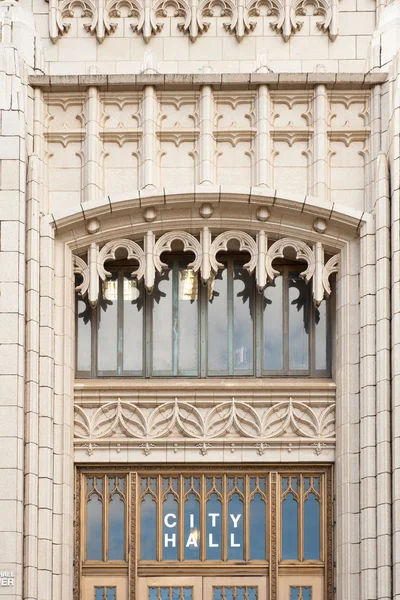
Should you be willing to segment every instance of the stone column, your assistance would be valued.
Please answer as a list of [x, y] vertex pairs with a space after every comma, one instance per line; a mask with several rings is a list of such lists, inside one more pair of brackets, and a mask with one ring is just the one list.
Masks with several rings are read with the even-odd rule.
[[[0, 474], [2, 483], [0, 497], [0, 570], [9, 572], [8, 585], [1, 587], [0, 594], [2, 600], [13, 600], [22, 598], [23, 588], [24, 441], [25, 431], [24, 417], [25, 401], [25, 329], [26, 207], [26, 155], [32, 152], [32, 123], [27, 78], [28, 69], [34, 65], [35, 35], [33, 17], [20, 6], [10, 2], [1, 2], [0, 7], [1, 42], [0, 47], [0, 278]], [[29, 484], [35, 486], [34, 468]], [[29, 472], [29, 462], [24, 468]], [[33, 457], [36, 450], [32, 447]], [[31, 554], [36, 550], [31, 547]]]
[[101, 173], [102, 171], [101, 158], [102, 144], [100, 138], [100, 102], [98, 89], [94, 86], [88, 88], [86, 104], [86, 137], [84, 147], [84, 153], [85, 163], [84, 167], [85, 181], [85, 186], [83, 192], [83, 197], [84, 201], [91, 201], [95, 200], [102, 195]]
[[356, 239], [344, 247], [340, 254], [340, 269], [337, 281], [337, 347], [336, 380], [337, 384], [336, 411], [336, 450], [335, 473], [336, 488], [335, 492], [336, 504], [335, 554], [336, 566], [335, 576], [337, 600], [360, 599], [360, 541], [359, 505], [360, 483], [359, 446], [359, 425], [360, 419], [359, 398], [359, 243]]
[[377, 495], [377, 587], [380, 600], [389, 600], [391, 596], [391, 445], [390, 439], [391, 425], [391, 409], [390, 402], [391, 398], [390, 379], [390, 215], [389, 192], [389, 177], [386, 156], [382, 153], [378, 155], [377, 166], [377, 173], [375, 189], [376, 243], [376, 405], [376, 415]]
[[360, 562], [361, 572], [360, 599], [365, 600], [373, 600], [377, 598], [377, 561], [376, 557], [377, 515], [376, 511], [377, 503], [376, 474], [376, 361], [375, 357], [376, 345], [375, 250], [375, 226], [373, 218], [369, 215], [361, 229], [360, 240], [361, 259], [360, 264], [360, 480]]
[[200, 103], [200, 126], [199, 149], [200, 173], [199, 184], [215, 184], [215, 142], [213, 130], [214, 104], [213, 92], [211, 86], [203, 86], [201, 90]]
[[152, 187], [157, 187], [158, 179], [157, 144], [156, 127], [157, 105], [157, 96], [155, 86], [146, 86], [144, 90], [142, 104], [143, 132], [140, 155], [141, 163], [141, 188]]
[[256, 123], [257, 131], [255, 141], [255, 157], [256, 163], [255, 168], [256, 174], [255, 185], [272, 187], [271, 145], [269, 116], [271, 111], [269, 93], [267, 85], [259, 85], [256, 103]]
[[322, 201], [328, 200], [328, 147], [327, 126], [328, 104], [326, 87], [322, 84], [315, 86], [313, 103], [314, 117], [313, 155], [313, 179], [312, 194]]

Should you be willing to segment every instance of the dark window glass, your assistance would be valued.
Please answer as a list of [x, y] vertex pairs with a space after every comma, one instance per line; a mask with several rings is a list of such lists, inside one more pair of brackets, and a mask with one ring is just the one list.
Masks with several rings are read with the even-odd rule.
[[76, 309], [77, 313], [77, 371], [90, 372], [92, 359], [91, 348], [91, 309], [88, 301], [78, 296], [77, 299], [77, 305]]
[[210, 283], [208, 287], [208, 333], [207, 345], [208, 349], [208, 370], [210, 374], [215, 373], [228, 373], [229, 365], [229, 340], [228, 297], [228, 270], [225, 268], [219, 270], [216, 276]]
[[113, 272], [111, 278], [108, 278], [102, 285], [102, 294], [98, 309], [98, 367], [99, 371], [108, 372], [116, 372], [118, 360], [118, 307], [118, 272]]
[[277, 276], [272, 285], [268, 285], [265, 290], [263, 298], [264, 320], [264, 329], [263, 333], [264, 341], [264, 361], [263, 368], [268, 371], [279, 371], [283, 369], [283, 290], [282, 286], [283, 280], [282, 276]]
[[290, 273], [288, 282], [289, 288], [289, 368], [292, 370], [308, 370], [309, 353], [308, 351], [309, 345], [309, 289], [304, 280], [295, 273]]
[[108, 560], [124, 560], [125, 556], [125, 551], [124, 547], [125, 539], [125, 506], [121, 493], [123, 493], [123, 479], [119, 480], [119, 478], [109, 478], [109, 492], [110, 496], [108, 508]]
[[298, 504], [297, 500], [298, 482], [297, 478], [291, 477], [293, 478], [282, 478], [282, 491], [285, 492], [282, 503], [282, 557], [284, 560], [293, 559], [298, 559]]
[[130, 372], [141, 373], [143, 368], [143, 308], [144, 310], [143, 286], [136, 281], [129, 273], [123, 273], [123, 371]]
[[87, 490], [88, 492], [86, 508], [86, 560], [103, 560], [103, 503], [102, 499], [103, 489], [103, 480], [100, 478], [88, 478], [87, 483]]
[[266, 556], [266, 534], [263, 533], [266, 532], [266, 510], [265, 503], [260, 494], [255, 494], [250, 504], [250, 556], [251, 560], [265, 560]]
[[141, 503], [140, 537], [140, 556], [142, 560], [156, 560], [157, 533], [156, 522], [156, 502], [152, 495], [146, 494]]

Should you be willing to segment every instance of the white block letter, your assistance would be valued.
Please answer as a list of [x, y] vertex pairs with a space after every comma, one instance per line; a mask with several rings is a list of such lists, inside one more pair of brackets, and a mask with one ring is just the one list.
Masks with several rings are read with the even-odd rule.
[[[165, 514], [164, 523], [166, 527], [171, 528], [175, 527], [177, 523], [176, 522], [176, 515], [175, 515], [172, 513], [168, 513], [166, 516]], [[174, 518], [175, 520], [173, 523], [170, 523], [169, 521], [170, 517]]]

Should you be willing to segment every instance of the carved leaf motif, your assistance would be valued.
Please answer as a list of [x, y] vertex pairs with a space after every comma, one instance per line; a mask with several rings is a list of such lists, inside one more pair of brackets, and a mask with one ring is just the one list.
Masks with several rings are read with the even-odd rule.
[[202, 417], [198, 410], [191, 404], [176, 400], [173, 402], [167, 402], [161, 405], [154, 410], [149, 417], [147, 426], [148, 430], [148, 435], [153, 438], [165, 437], [170, 433], [177, 429], [182, 434], [186, 437], [196, 438], [204, 436], [204, 427]]
[[245, 437], [257, 437], [261, 435], [261, 423], [257, 412], [248, 404], [241, 402], [236, 403], [233, 399], [232, 402], [227, 402], [220, 404], [213, 408], [207, 416], [205, 422], [205, 435], [211, 438], [224, 436], [230, 433], [235, 432]]
[[322, 437], [335, 437], [335, 406], [329, 406], [324, 410], [320, 416], [319, 421], [319, 435]]
[[90, 420], [86, 412], [79, 406], [75, 405], [74, 427], [75, 431], [75, 437], [90, 437], [91, 435]]
[[[119, 402], [109, 402], [98, 409], [91, 418], [89, 427], [90, 437], [102, 438], [109, 437], [121, 431], [129, 437], [140, 437], [146, 435], [146, 427], [145, 420], [139, 408], [133, 404], [127, 404]], [[124, 412], [124, 404], [127, 410]]]
[[278, 405], [269, 409], [264, 416], [263, 423], [263, 429], [267, 437], [275, 437], [290, 433], [304, 437], [315, 437], [318, 433], [318, 421], [311, 408], [300, 402], [294, 402], [290, 399], [289, 401], [280, 402]]

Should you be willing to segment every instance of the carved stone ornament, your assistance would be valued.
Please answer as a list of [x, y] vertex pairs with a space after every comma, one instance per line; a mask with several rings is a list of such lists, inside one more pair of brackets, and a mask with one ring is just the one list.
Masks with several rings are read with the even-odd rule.
[[272, 243], [269, 248], [267, 236], [264, 230], [258, 231], [255, 238], [247, 232], [232, 230], [221, 233], [213, 239], [209, 228], [204, 227], [200, 233], [200, 241], [193, 235], [184, 231], [171, 231], [165, 233], [157, 239], [153, 231], [147, 231], [142, 244], [144, 248], [138, 243], [129, 239], [114, 240], [107, 243], [101, 248], [94, 242], [89, 246], [87, 263], [80, 257], [75, 256], [73, 270], [83, 278], [75, 290], [83, 296], [87, 294], [90, 305], [95, 306], [98, 300], [100, 285], [100, 281], [104, 281], [112, 275], [105, 266], [108, 261], [115, 260], [117, 251], [121, 250], [125, 251], [128, 259], [137, 262], [138, 267], [132, 271], [132, 276], [139, 280], [144, 279], [146, 289], [151, 293], [154, 285], [156, 272], [161, 273], [167, 266], [161, 259], [162, 253], [172, 251], [172, 243], [177, 240], [183, 244], [183, 251], [194, 254], [194, 260], [188, 265], [195, 273], [200, 272], [203, 283], [207, 283], [224, 265], [217, 260], [219, 251], [227, 251], [231, 240], [238, 242], [239, 251], [249, 254], [250, 258], [244, 266], [250, 273], [255, 271], [256, 285], [260, 291], [264, 290], [268, 280], [272, 281], [280, 273], [273, 268], [273, 262], [276, 258], [284, 256], [285, 249], [290, 248], [295, 251], [296, 259], [306, 263], [306, 269], [300, 274], [308, 283], [312, 278], [314, 304], [319, 305], [331, 292], [329, 278], [331, 274], [339, 270], [339, 255], [332, 257], [324, 264], [324, 249], [320, 242], [315, 243], [312, 248], [303, 241], [290, 238], [283, 238]]
[[210, 24], [206, 17], [221, 17], [223, 26], [226, 30], [234, 35], [239, 42], [256, 27], [257, 21], [250, 19], [260, 16], [262, 4], [266, 6], [268, 16], [277, 17], [270, 24], [273, 30], [282, 35], [285, 41], [289, 40], [292, 34], [301, 29], [303, 22], [298, 17], [306, 15], [306, 6], [310, 4], [314, 7], [314, 14], [322, 17], [317, 26], [322, 32], [327, 32], [331, 40], [335, 40], [338, 34], [338, 0], [201, 0], [140, 0], [48, 0], [50, 5], [49, 16], [49, 25], [50, 37], [54, 43], [61, 36], [67, 33], [70, 28], [69, 18], [78, 17], [85, 19], [83, 26], [89, 34], [93, 34], [100, 43], [118, 28], [118, 19], [124, 17], [129, 19], [132, 30], [141, 35], [146, 43], [163, 28], [163, 23], [158, 20], [168, 17], [167, 8], [172, 6], [174, 11], [173, 15], [177, 20], [177, 29], [188, 36], [193, 43], [199, 35], [208, 32]]
[[297, 260], [304, 260], [307, 264], [307, 268], [299, 275], [302, 277], [308, 282], [314, 274], [315, 268], [315, 257], [313, 252], [309, 246], [304, 242], [299, 240], [295, 240], [291, 238], [283, 238], [272, 244], [267, 253], [266, 264], [267, 277], [272, 281], [280, 273], [272, 267], [272, 263], [275, 258], [283, 258], [285, 249], [288, 248], [295, 250]]
[[193, 440], [202, 453], [214, 445], [228, 440], [230, 445], [250, 441], [250, 446], [259, 451], [273, 445], [292, 444], [302, 441], [309, 447], [316, 446], [320, 452], [323, 445], [332, 447], [335, 441], [335, 404], [325, 402], [311, 405], [291, 398], [275, 403], [271, 406], [259, 406], [237, 400], [223, 401], [213, 406], [199, 404], [195, 406], [189, 402], [177, 399], [159, 404], [155, 407], [143, 407], [129, 401], [123, 401], [119, 400], [105, 403], [100, 407], [82, 407], [75, 404], [75, 442], [78, 447], [100, 445], [102, 440], [109, 442], [135, 440], [146, 452], [157, 444], [176, 444], [184, 440]]

